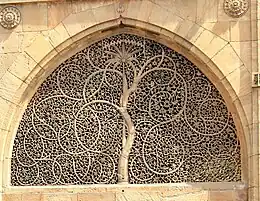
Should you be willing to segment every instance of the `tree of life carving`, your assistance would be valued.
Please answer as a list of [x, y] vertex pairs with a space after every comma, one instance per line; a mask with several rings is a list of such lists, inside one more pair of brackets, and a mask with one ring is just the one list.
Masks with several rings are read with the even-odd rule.
[[186, 58], [168, 47], [151, 40], [131, 34], [118, 34], [99, 41], [79, 52], [61, 64], [40, 86], [28, 105], [20, 123], [14, 142], [11, 169], [11, 184], [16, 186], [27, 185], [65, 185], [135, 183], [139, 184], [150, 183], [239, 181], [241, 176], [240, 145], [236, 135], [235, 125], [223, 99], [215, 87], [199, 69]]

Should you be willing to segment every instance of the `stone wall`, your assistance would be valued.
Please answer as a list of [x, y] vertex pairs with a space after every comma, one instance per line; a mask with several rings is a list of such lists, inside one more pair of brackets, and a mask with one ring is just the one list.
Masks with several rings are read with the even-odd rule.
[[[227, 15], [223, 8], [224, 0], [127, 0], [121, 1], [105, 0], [80, 1], [73, 0], [69, 1], [54, 1], [23, 3], [13, 4], [21, 11], [21, 21], [17, 27], [10, 30], [0, 27], [0, 162], [0, 191], [5, 194], [4, 199], [9, 200], [10, 196], [19, 196], [10, 200], [22, 200], [22, 196], [18, 193], [24, 192], [23, 189], [16, 188], [11, 191], [14, 195], [10, 195], [10, 161], [13, 140], [22, 114], [30, 98], [37, 88], [56, 66], [91, 41], [114, 30], [122, 24], [126, 25], [143, 35], [150, 33], [159, 41], [172, 46], [200, 67], [201, 69], [217, 87], [224, 97], [233, 114], [242, 146], [243, 181], [248, 187], [248, 196], [250, 201], [259, 200], [259, 88], [252, 88], [252, 73], [259, 72], [258, 55], [258, 24], [260, 16], [258, 10], [258, 0], [249, 0], [249, 9], [244, 15], [238, 18], [234, 18]], [[205, 190], [205, 200], [209, 199], [210, 192]], [[0, 8], [7, 6], [2, 4]]]
[[246, 200], [247, 194], [245, 186], [241, 184], [233, 183], [205, 183], [203, 184], [194, 184], [160, 185], [152, 185], [144, 187], [133, 185], [132, 187], [121, 185], [117, 185], [106, 187], [102, 186], [96, 187], [86, 187], [80, 186], [77, 188], [70, 188], [62, 189], [58, 188], [48, 189], [33, 189], [28, 188], [18, 192], [8, 192], [4, 194], [4, 201], [91, 201], [161, 201], [242, 201]]

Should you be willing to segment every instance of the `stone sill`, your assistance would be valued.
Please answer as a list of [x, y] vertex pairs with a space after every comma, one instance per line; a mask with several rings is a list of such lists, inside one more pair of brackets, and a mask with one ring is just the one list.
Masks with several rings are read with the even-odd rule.
[[5, 188], [4, 191], [6, 193], [20, 193], [31, 192], [52, 193], [57, 192], [61, 193], [70, 192], [79, 192], [83, 193], [90, 192], [122, 192], [122, 190], [131, 191], [153, 191], [176, 190], [194, 189], [209, 190], [207, 191], [216, 190], [243, 190], [247, 188], [246, 184], [242, 182], [203, 182], [199, 183], [184, 183], [150, 184], [112, 184], [108, 185], [102, 184], [88, 185], [54, 186], [26, 186], [20, 187], [10, 186]]
[[81, 201], [86, 200], [105, 201], [138, 201], [142, 200], [153, 201], [151, 200], [162, 201], [170, 200], [179, 201], [187, 200], [198, 201], [221, 201], [225, 200], [234, 201], [247, 201], [247, 187], [242, 183], [233, 183], [221, 182], [219, 183], [190, 183], [168, 184], [129, 185], [125, 184], [105, 185], [93, 185], [57, 187], [51, 188], [53, 187], [23, 187], [25, 188], [18, 187], [15, 189], [14, 187], [2, 193], [3, 197], [3, 201], [9, 201], [13, 200], [22, 201], [51, 201], [66, 200]]
[[43, 2], [50, 2], [59, 1], [63, 1], [61, 0], [0, 0], [0, 5], [5, 4], [13, 4], [28, 3]]

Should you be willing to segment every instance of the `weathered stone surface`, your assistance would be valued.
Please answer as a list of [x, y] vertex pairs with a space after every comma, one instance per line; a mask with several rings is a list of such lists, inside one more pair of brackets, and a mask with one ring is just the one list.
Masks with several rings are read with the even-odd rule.
[[24, 201], [39, 201], [37, 200], [42, 201], [42, 195], [39, 193], [24, 193], [23, 195], [22, 193], [21, 200]]
[[[234, 189], [229, 189], [235, 183], [231, 184], [225, 183], [216, 185], [212, 184], [208, 184], [204, 183], [203, 185], [187, 185], [163, 186], [159, 187], [158, 185], [142, 186], [125, 186], [120, 187], [120, 185], [108, 188], [104, 187], [84, 188], [74, 188], [74, 190], [70, 189], [62, 188], [56, 188], [52, 190], [45, 190], [41, 192], [37, 192], [37, 190], [31, 188], [29, 193], [25, 191], [18, 193], [4, 193], [4, 201], [246, 201], [247, 192], [243, 185], [237, 184], [238, 187], [234, 187]], [[211, 188], [213, 189], [207, 189], [206, 187]]]
[[12, 53], [19, 52], [19, 45], [21, 42], [21, 38], [17, 32], [12, 32], [14, 33], [5, 33], [1, 34], [0, 32], [0, 54], [3, 53]]
[[205, 0], [198, 0], [197, 3], [197, 13], [196, 22], [217, 22], [218, 6], [218, 4], [219, 0], [213, 0], [209, 1]]
[[93, 10], [91, 9], [84, 11], [74, 14], [69, 15], [68, 17], [64, 19], [62, 23], [63, 23], [66, 29], [70, 36], [74, 36], [75, 34], [79, 33], [85, 29], [86, 29], [96, 24], [96, 19], [95, 21]]
[[51, 52], [54, 48], [49, 41], [47, 37], [46, 38], [42, 35], [38, 35], [35, 39], [33, 43], [28, 47], [25, 50], [26, 53], [34, 60], [38, 63], [39, 62], [46, 56], [47, 56], [47, 54]]
[[223, 68], [220, 69], [225, 77], [227, 75], [244, 64], [242, 62], [241, 60], [233, 49], [230, 44], [228, 44], [221, 49], [212, 57], [212, 61], [218, 66], [222, 66]]
[[249, 31], [244, 31], [246, 30], [250, 30], [251, 24], [251, 22], [249, 21], [239, 21], [237, 22], [231, 22], [230, 27], [231, 25], [231, 41], [250, 41], [251, 39], [251, 32]]
[[72, 5], [71, 1], [55, 1], [57, 2], [48, 3], [48, 22], [48, 28], [52, 28], [56, 26], [57, 25], [70, 14], [72, 13], [73, 9], [72, 10]]
[[211, 32], [205, 29], [198, 37], [194, 43], [194, 47], [192, 49], [195, 47], [198, 48], [206, 55], [210, 58], [211, 58], [216, 54], [226, 45], [227, 45], [227, 41], [224, 40], [219, 37]]
[[21, 10], [22, 19], [22, 23], [23, 31], [39, 31], [46, 30], [48, 26], [47, 25], [48, 21], [47, 16], [48, 16], [47, 11], [47, 3], [37, 3], [35, 4], [23, 4]]
[[22, 201], [22, 194], [20, 193], [12, 194], [8, 193], [10, 194], [3, 194], [3, 201]]
[[230, 23], [226, 21], [219, 21], [217, 22], [205, 22], [201, 23], [201, 26], [215, 34], [221, 38], [222, 38], [227, 41], [230, 41]]
[[233, 196], [233, 195], [232, 191], [228, 192], [220, 191], [213, 191], [209, 193], [209, 201], [234, 201]]
[[[75, 201], [79, 200], [77, 198], [77, 194], [65, 193], [67, 194], [59, 193], [52, 193], [50, 194], [45, 194], [41, 195], [41, 201]], [[21, 201], [25, 201], [27, 200], [23, 200]]]
[[94, 201], [116, 201], [116, 197], [115, 193], [79, 193], [78, 196], [78, 201], [91, 201], [89, 200]]
[[[250, 128], [246, 134], [246, 153], [253, 153], [257, 156], [251, 162], [250, 167], [245, 170], [250, 176], [249, 180], [245, 179], [250, 185], [249, 194], [249, 201], [259, 201], [259, 166], [257, 158], [259, 153], [259, 106], [255, 106], [259, 99], [257, 87], [251, 93], [250, 87], [251, 72], [259, 72], [258, 62], [260, 54], [258, 50], [260, 30], [259, 26], [260, 22], [259, 1], [252, 0], [248, 11], [240, 18], [233, 18], [227, 15], [223, 8], [224, 0], [214, 0], [210, 1], [204, 0], [153, 0], [145, 1], [133, 0], [124, 2], [125, 10], [121, 16], [134, 19], [130, 25], [141, 26], [140, 20], [148, 30], [159, 32], [163, 28], [181, 36], [178, 40], [190, 45], [186, 46], [192, 48], [190, 53], [207, 62], [207, 72], [217, 75], [218, 79], [222, 77], [221, 83], [234, 103], [237, 111], [233, 114], [240, 120], [243, 128]], [[0, 124], [2, 129], [9, 130], [11, 121], [12, 129], [8, 134], [13, 135], [15, 131], [14, 127], [18, 124], [19, 118], [12, 118], [15, 104], [10, 101], [19, 101], [23, 93], [17, 92], [25, 82], [30, 83], [32, 79], [41, 80], [38, 73], [41, 67], [35, 64], [39, 62], [52, 50], [56, 48], [49, 60], [58, 55], [64, 55], [59, 59], [66, 59], [66, 55], [61, 50], [73, 48], [63, 42], [71, 39], [71, 45], [73, 36], [95, 25], [99, 22], [120, 17], [116, 10], [118, 1], [106, 0], [81, 1], [75, 0], [64, 1], [48, 0], [1, 0], [0, 10], [7, 4], [14, 4], [20, 9], [22, 18], [20, 25], [12, 30], [5, 30], [0, 26]], [[33, 194], [27, 196], [24, 190], [22, 196], [18, 193], [19, 189], [13, 189], [13, 194], [8, 193], [3, 196], [3, 200], [24, 201], [43, 199], [43, 195]], [[230, 195], [216, 191], [208, 194], [208, 199], [227, 200], [231, 199]], [[245, 200], [246, 193], [233, 193], [233, 200]], [[0, 149], [1, 158], [11, 158], [7, 150]], [[10, 139], [5, 143], [12, 145], [10, 141], [11, 137], [6, 138], [1, 135], [1, 140]], [[8, 182], [3, 180], [3, 188], [9, 189]], [[173, 36], [168, 38], [170, 46], [175, 40]], [[119, 192], [118, 197], [125, 198], [123, 192]], [[160, 26], [158, 27], [150, 26], [150, 23]], [[232, 41], [228, 46], [224, 43]], [[248, 122], [254, 122], [254, 124], [247, 125]], [[166, 198], [167, 201], [175, 198]], [[33, 190], [34, 192], [38, 192], [37, 188]], [[61, 191], [56, 189], [53, 193]], [[101, 29], [97, 25], [96, 30]], [[189, 42], [195, 45], [191, 47]], [[99, 191], [107, 191], [105, 188]], [[68, 199], [65, 195], [62, 199]], [[160, 193], [165, 190], [159, 189]], [[9, 168], [5, 165], [3, 169]], [[156, 37], [161, 40], [160, 36]]]
[[163, 199], [160, 192], [123, 192], [121, 193], [117, 193], [116, 196], [116, 201], [148, 201], [162, 201]]

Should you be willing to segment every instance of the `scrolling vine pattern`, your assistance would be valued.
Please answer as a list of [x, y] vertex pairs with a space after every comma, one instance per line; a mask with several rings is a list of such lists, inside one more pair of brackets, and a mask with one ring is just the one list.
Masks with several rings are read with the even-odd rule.
[[58, 185], [134, 183], [211, 182], [230, 181], [239, 181], [241, 177], [240, 147], [232, 117], [218, 91], [202, 72], [184, 56], [163, 45], [149, 39], [130, 34], [118, 34], [99, 41], [79, 52], [64, 62], [45, 80], [29, 103], [20, 123], [15, 140], [12, 154], [11, 175], [12, 185]]

